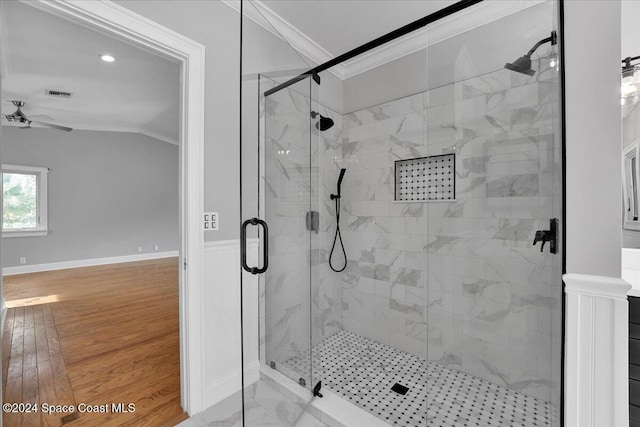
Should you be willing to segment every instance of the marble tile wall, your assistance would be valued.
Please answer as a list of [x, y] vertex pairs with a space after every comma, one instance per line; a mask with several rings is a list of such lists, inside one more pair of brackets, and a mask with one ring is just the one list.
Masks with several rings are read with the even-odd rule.
[[[265, 203], [269, 205], [271, 234], [270, 269], [261, 298], [263, 359], [284, 361], [343, 328], [447, 366], [549, 401], [558, 379], [551, 361], [557, 357], [551, 338], [558, 335], [561, 294], [560, 263], [548, 253], [530, 245], [535, 229], [547, 229], [549, 217], [560, 217], [561, 199], [558, 182], [561, 176], [558, 125], [557, 72], [543, 69], [532, 78], [503, 70], [343, 116], [312, 103], [302, 94], [289, 89], [269, 98], [265, 108], [266, 148], [264, 185]], [[397, 203], [393, 201], [394, 160], [456, 152], [457, 196], [456, 202]], [[347, 169], [344, 182], [341, 225], [349, 263], [344, 273], [334, 273], [327, 266], [335, 229], [335, 206], [331, 199], [341, 166]], [[335, 120], [334, 128], [317, 133], [308, 117], [310, 107]], [[303, 220], [309, 208], [320, 212], [320, 231], [309, 236]], [[333, 254], [336, 264], [342, 264], [341, 256]], [[307, 285], [311, 278], [311, 296]]]
[[[262, 214], [269, 225], [269, 271], [262, 277], [261, 313], [264, 325], [262, 329], [266, 363], [274, 362], [278, 365], [291, 357], [308, 350], [309, 344], [310, 301], [309, 290], [311, 240], [305, 224], [305, 213], [310, 210], [312, 175], [309, 165], [309, 148], [310, 140], [309, 117], [310, 108], [309, 99], [292, 88], [278, 92], [266, 98], [264, 107], [266, 113], [264, 117], [265, 153], [263, 177], [264, 181], [263, 189], [264, 203]], [[289, 374], [295, 381], [299, 377], [305, 377], [309, 371]]]
[[[534, 231], [548, 228], [549, 218], [560, 216], [561, 208], [557, 182], [560, 177], [561, 156], [555, 136], [559, 129], [553, 115], [557, 110], [557, 71], [540, 61], [541, 70], [532, 77], [501, 70], [343, 116], [342, 155], [341, 164], [348, 169], [344, 180], [342, 226], [350, 265], [339, 279], [342, 292], [342, 323], [345, 329], [445, 365], [549, 401], [555, 379], [551, 376], [552, 354], [552, 313], [557, 317], [561, 301], [561, 270], [553, 255], [532, 246]], [[393, 201], [394, 160], [456, 152], [457, 198], [455, 202], [398, 203]], [[335, 155], [334, 146], [322, 148]]]
[[[328, 194], [335, 191], [335, 183], [341, 155], [342, 116], [309, 100], [308, 87], [283, 90], [267, 97], [260, 112], [264, 135], [264, 168], [261, 174], [263, 201], [262, 213], [270, 228], [269, 273], [262, 276], [260, 293], [261, 359], [266, 363], [273, 361], [280, 365], [290, 358], [310, 351], [309, 346], [342, 329], [341, 318], [342, 300], [340, 282], [330, 275], [327, 262], [335, 224], [335, 213]], [[310, 114], [313, 109], [334, 120], [334, 126], [321, 134], [316, 128]], [[306, 226], [306, 213], [313, 210], [319, 212], [320, 227], [317, 233], [309, 232]], [[309, 385], [316, 382], [310, 378], [310, 367], [302, 372], [284, 372], [295, 380], [302, 376]]]

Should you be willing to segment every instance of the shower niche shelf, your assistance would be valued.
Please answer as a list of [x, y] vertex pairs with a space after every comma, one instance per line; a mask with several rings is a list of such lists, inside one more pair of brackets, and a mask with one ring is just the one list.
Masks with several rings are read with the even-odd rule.
[[455, 201], [455, 153], [395, 161], [395, 190], [394, 201], [399, 202], [422, 202]]

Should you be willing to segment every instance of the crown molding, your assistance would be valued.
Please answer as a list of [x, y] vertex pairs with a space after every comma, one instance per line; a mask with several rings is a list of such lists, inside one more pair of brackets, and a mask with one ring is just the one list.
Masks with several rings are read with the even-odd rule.
[[443, 41], [502, 18], [542, 3], [545, 0], [522, 0], [509, 2], [499, 2], [489, 1], [461, 11], [454, 15], [440, 20], [361, 55], [344, 63], [346, 71], [343, 78], [347, 79], [421, 50], [428, 46], [434, 45]]
[[[334, 56], [304, 33], [274, 12], [262, 2], [258, 0], [253, 0], [249, 2], [253, 7], [245, 7], [243, 11], [246, 17], [281, 40], [288, 44], [298, 53], [304, 56], [307, 61], [310, 68], [328, 61], [334, 58]], [[241, 0], [221, 0], [222, 3], [240, 13], [240, 4]], [[328, 70], [344, 81], [344, 66], [340, 65]]]
[[[328, 70], [342, 80], [350, 78], [423, 49], [427, 46], [433, 45], [509, 15], [516, 13], [544, 2], [544, 0], [520, 0], [516, 1], [487, 1], [467, 9], [392, 41]], [[322, 64], [335, 57], [297, 28], [275, 13], [260, 0], [250, 0], [253, 7], [244, 9], [245, 16], [291, 46], [297, 51], [316, 64]], [[220, 0], [227, 5], [240, 13], [240, 0]]]

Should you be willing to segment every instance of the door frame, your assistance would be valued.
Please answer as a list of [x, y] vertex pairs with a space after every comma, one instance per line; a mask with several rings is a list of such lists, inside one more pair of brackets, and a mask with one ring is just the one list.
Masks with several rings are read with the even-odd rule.
[[43, 0], [32, 1], [20, 0], [24, 3], [76, 23], [122, 40], [179, 64], [181, 70], [180, 91], [180, 115], [179, 184], [180, 212], [179, 301], [180, 359], [180, 383], [182, 408], [190, 415], [203, 410], [202, 373], [203, 361], [202, 328], [203, 260], [204, 237], [200, 222], [204, 206], [204, 163], [203, 159], [204, 137], [205, 46], [179, 34], [111, 1]]

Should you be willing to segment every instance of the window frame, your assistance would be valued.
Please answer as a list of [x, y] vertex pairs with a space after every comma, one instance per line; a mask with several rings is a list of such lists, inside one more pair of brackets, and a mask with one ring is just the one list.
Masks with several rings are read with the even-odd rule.
[[27, 237], [47, 236], [49, 231], [48, 226], [48, 205], [47, 201], [48, 187], [48, 176], [49, 168], [32, 166], [9, 164], [2, 164], [0, 173], [18, 173], [36, 175], [36, 193], [37, 227], [32, 229], [5, 229], [2, 225], [2, 238]]

